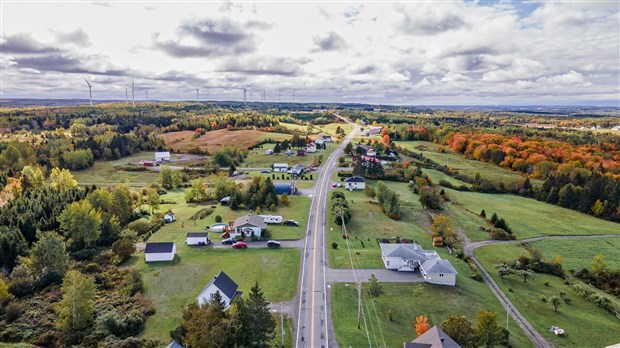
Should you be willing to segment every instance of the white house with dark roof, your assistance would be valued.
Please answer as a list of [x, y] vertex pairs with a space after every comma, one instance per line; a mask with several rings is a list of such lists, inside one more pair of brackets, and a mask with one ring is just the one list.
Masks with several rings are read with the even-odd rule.
[[287, 163], [274, 163], [272, 166], [274, 172], [285, 172], [287, 171], [289, 167]]
[[173, 260], [176, 254], [176, 243], [172, 242], [152, 242], [150, 243], [146, 243], [145, 252], [145, 262], [169, 261]]
[[360, 189], [365, 189], [365, 180], [363, 177], [357, 176], [351, 176], [353, 177], [346, 178], [344, 181], [344, 187], [347, 189], [353, 189], [351, 190]]
[[295, 164], [291, 169], [291, 174], [295, 176], [299, 176], [299, 175], [303, 174], [304, 170], [304, 166], [300, 164]]
[[458, 273], [448, 260], [439, 259], [437, 260], [428, 260], [423, 263], [420, 267], [420, 271], [426, 282], [433, 284], [446, 285], [456, 286], [456, 276]]
[[234, 298], [242, 295], [242, 291], [238, 291], [238, 286], [225, 272], [221, 271], [218, 275], [213, 278], [201, 291], [197, 298], [198, 305], [203, 305], [211, 301], [214, 297], [216, 292], [219, 292], [224, 303], [225, 308], [229, 307]]
[[165, 214], [163, 218], [164, 222], [168, 223], [172, 222], [176, 220], [176, 214], [172, 212], [169, 212]]
[[414, 341], [404, 343], [404, 348], [461, 348], [461, 346], [450, 337], [437, 326], [434, 326], [418, 337]]
[[250, 238], [254, 236], [260, 237], [267, 226], [264, 220], [264, 218], [258, 215], [249, 214], [240, 217], [236, 219], [229, 230], [229, 234], [231, 238], [236, 238], [238, 235], [244, 238]]
[[209, 244], [210, 241], [208, 232], [190, 232], [186, 234], [186, 244], [189, 245], [204, 245]]
[[453, 267], [448, 260], [442, 260], [435, 250], [423, 250], [418, 244], [410, 243], [379, 243], [382, 254], [382, 259], [386, 268], [401, 271], [419, 271], [422, 275], [426, 282], [434, 284], [447, 285], [455, 286], [457, 272]]

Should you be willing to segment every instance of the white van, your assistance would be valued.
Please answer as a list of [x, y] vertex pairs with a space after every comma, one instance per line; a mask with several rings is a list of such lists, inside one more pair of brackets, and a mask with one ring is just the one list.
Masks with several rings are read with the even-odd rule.
[[264, 215], [258, 215], [263, 218], [264, 218], [264, 222], [268, 224], [278, 224], [282, 223], [283, 220], [282, 216]]

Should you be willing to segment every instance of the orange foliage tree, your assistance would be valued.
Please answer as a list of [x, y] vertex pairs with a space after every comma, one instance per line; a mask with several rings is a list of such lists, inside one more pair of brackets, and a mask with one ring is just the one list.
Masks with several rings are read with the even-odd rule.
[[418, 336], [418, 337], [425, 333], [429, 328], [428, 320], [427, 319], [424, 315], [421, 315], [417, 317], [416, 318], [415, 330]]

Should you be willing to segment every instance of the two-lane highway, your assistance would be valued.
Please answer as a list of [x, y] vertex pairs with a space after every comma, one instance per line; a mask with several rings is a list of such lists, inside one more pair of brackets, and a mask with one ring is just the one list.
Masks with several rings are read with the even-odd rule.
[[341, 155], [346, 144], [351, 141], [358, 131], [357, 125], [324, 163], [320, 171], [310, 209], [302, 260], [302, 267], [299, 294], [299, 306], [297, 320], [295, 346], [300, 348], [305, 347], [317, 348], [329, 347], [330, 339], [328, 332], [329, 309], [328, 307], [326, 275], [327, 260], [325, 239], [326, 209], [328, 202], [328, 194], [331, 182], [331, 176], [338, 159]]

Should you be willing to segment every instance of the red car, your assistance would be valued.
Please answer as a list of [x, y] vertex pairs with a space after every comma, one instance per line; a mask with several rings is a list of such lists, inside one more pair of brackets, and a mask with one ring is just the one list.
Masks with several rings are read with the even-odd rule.
[[231, 246], [234, 248], [240, 249], [247, 248], [247, 243], [240, 241], [235, 243]]

